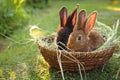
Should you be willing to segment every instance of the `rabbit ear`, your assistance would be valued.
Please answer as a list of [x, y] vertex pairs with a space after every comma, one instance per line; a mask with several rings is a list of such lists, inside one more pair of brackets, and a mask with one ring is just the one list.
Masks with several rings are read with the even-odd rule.
[[70, 16], [71, 16], [72, 22], [73, 27], [76, 23], [77, 13], [78, 6], [77, 6]]
[[65, 25], [67, 21], [67, 9], [68, 8], [64, 7], [60, 10], [59, 14], [60, 18], [60, 25], [61, 27], [65, 27]]
[[83, 29], [84, 27], [85, 22], [86, 18], [86, 11], [85, 10], [81, 10], [78, 15], [78, 20], [77, 29], [80, 30], [78, 29]]
[[92, 12], [94, 13], [90, 14], [86, 21], [85, 28], [85, 33], [88, 34], [93, 28], [96, 21], [97, 12]]

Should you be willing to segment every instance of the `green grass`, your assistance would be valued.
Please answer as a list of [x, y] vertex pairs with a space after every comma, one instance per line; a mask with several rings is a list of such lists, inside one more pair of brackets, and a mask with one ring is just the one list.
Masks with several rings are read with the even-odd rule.
[[[29, 35], [29, 25], [38, 25], [43, 31], [44, 35], [53, 34], [51, 33], [56, 32], [57, 28], [59, 24], [59, 18], [58, 14], [60, 9], [62, 6], [66, 6], [68, 8], [68, 12], [71, 13], [73, 10], [76, 4], [78, 3], [80, 4], [78, 12], [82, 9], [86, 9], [88, 13], [88, 14], [93, 11], [96, 10], [97, 10], [98, 14], [97, 19], [102, 22], [107, 24], [108, 25], [112, 26], [113, 23], [118, 19], [119, 19], [120, 15], [118, 11], [109, 10], [106, 8], [110, 6], [115, 7], [120, 7], [120, 5], [111, 5], [109, 1], [99, 0], [101, 1], [96, 0], [92, 0], [91, 3], [87, 0], [80, 1], [78, 0], [72, 1], [74, 0], [68, 0], [62, 1], [64, 0], [57, 0], [59, 1], [54, 1], [52, 6], [50, 8], [46, 8], [42, 10], [36, 9], [35, 9], [28, 7], [25, 9], [29, 10], [31, 17], [29, 21], [29, 24], [24, 26], [25, 27], [21, 28], [20, 29], [15, 31], [13, 35], [11, 35], [10, 39], [1, 40], [0, 43], [3, 44], [4, 42], [6, 48], [4, 51], [0, 52], [0, 80], [8, 80], [13, 78], [16, 77], [16, 80], [62, 80], [61, 74], [60, 71], [50, 68], [49, 67], [44, 60], [39, 51], [38, 46], [34, 41], [27, 43], [28, 40], [29, 42], [31, 38]], [[86, 74], [87, 80], [120, 80], [120, 54], [114, 54], [114, 55], [110, 60], [110, 61], [103, 66], [98, 69], [91, 71], [87, 71]], [[78, 72], [70, 72], [66, 71], [68, 72], [64, 72], [66, 80], [80, 80], [80, 77]], [[116, 53], [120, 53], [120, 52], [116, 52]]]

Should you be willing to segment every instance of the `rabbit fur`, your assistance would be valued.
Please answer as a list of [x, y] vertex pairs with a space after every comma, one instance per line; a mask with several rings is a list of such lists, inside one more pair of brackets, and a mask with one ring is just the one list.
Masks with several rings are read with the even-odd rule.
[[68, 41], [67, 46], [70, 50], [75, 51], [85, 52], [92, 51], [98, 48], [104, 43], [104, 39], [102, 35], [96, 31], [94, 30], [93, 29], [94, 26], [96, 21], [97, 12], [93, 11], [95, 12], [92, 12], [86, 19], [86, 12], [85, 10], [81, 10], [78, 15], [78, 21], [76, 26], [75, 26], [73, 31], [70, 35]]
[[55, 40], [57, 44], [59, 49], [62, 50], [62, 49], [66, 49], [66, 45], [68, 40], [68, 38], [71, 32], [72, 32], [75, 25], [76, 24], [77, 10], [78, 7], [76, 7], [72, 13], [68, 16], [67, 9], [68, 8], [64, 7], [60, 9], [62, 10], [59, 11], [60, 20], [60, 24], [57, 30], [57, 34], [55, 38]]

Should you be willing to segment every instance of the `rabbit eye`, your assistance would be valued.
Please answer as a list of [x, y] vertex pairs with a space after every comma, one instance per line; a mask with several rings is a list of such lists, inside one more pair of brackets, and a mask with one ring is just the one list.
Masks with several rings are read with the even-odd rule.
[[78, 40], [81, 40], [82, 38], [82, 36], [80, 36], [79, 35]]

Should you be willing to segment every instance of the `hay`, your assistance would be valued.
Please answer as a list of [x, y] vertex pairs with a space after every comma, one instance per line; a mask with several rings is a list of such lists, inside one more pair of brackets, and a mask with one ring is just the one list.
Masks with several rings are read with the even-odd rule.
[[[97, 21], [97, 25], [98, 27], [96, 29], [97, 31], [101, 31], [101, 35], [102, 33], [106, 38], [105, 42], [101, 47], [96, 50], [97, 51], [99, 51], [110, 47], [114, 45], [115, 46], [116, 46], [120, 47], [119, 43], [120, 45], [120, 36], [117, 36], [118, 32], [119, 24], [119, 20], [117, 20], [117, 22], [112, 26], [114, 27], [111, 27], [107, 25]], [[99, 30], [98, 28], [99, 27]]]

